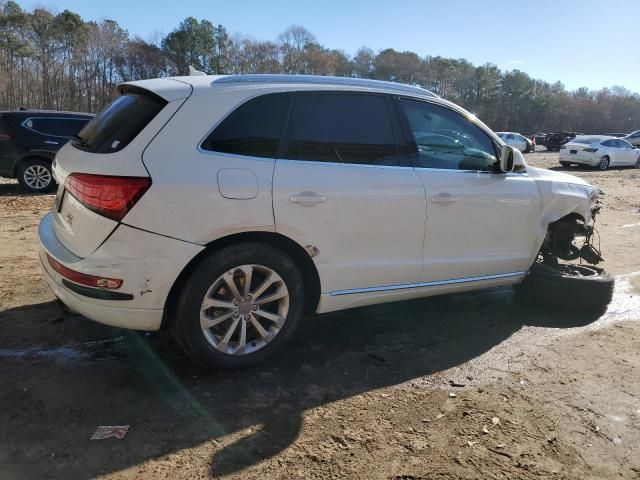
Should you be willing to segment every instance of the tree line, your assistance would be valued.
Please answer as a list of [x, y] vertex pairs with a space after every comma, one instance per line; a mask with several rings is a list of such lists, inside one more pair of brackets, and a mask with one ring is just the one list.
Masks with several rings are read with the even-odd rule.
[[561, 82], [551, 83], [533, 78], [519, 70], [504, 71], [489, 63], [477, 67], [467, 60], [430, 56], [422, 57], [413, 52], [387, 49], [377, 52], [363, 46], [352, 56], [342, 50], [325, 48], [304, 26], [292, 25], [273, 40], [260, 40], [229, 34], [224, 26], [189, 17], [163, 38], [150, 42], [131, 35], [114, 20], [85, 21], [76, 13], [66, 10], [57, 14], [44, 7], [25, 12], [17, 2], [0, 0], [0, 109], [13, 109], [23, 107], [98, 112], [114, 97], [114, 85], [120, 82], [147, 78], [189, 74], [189, 66], [211, 74], [275, 73], [331, 75], [385, 80], [421, 86], [468, 109], [494, 129], [525, 132], [544, 131], [574, 131], [587, 133], [628, 132], [640, 128], [640, 95], [619, 86], [594, 91], [586, 88], [568, 91]]

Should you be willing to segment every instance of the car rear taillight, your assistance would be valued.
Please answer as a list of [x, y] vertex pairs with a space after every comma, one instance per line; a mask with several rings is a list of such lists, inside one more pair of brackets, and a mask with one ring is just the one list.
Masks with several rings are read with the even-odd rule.
[[131, 177], [113, 176], [79, 173], [73, 173], [67, 177], [65, 185], [66, 190], [85, 207], [98, 214], [119, 222], [131, 209], [151, 185], [151, 179], [147, 177]]
[[598, 149], [597, 148], [593, 148], [587, 147], [589, 148], [584, 148], [583, 151], [585, 152], [592, 153], [597, 152]]
[[11, 138], [9, 134], [1, 133], [0, 134], [0, 141], [3, 141], [10, 140], [10, 138]]
[[97, 288], [110, 289], [117, 289], [122, 286], [123, 280], [117, 279], [94, 276], [75, 271], [63, 265], [48, 254], [47, 255], [48, 263], [55, 271], [65, 278], [79, 284]]

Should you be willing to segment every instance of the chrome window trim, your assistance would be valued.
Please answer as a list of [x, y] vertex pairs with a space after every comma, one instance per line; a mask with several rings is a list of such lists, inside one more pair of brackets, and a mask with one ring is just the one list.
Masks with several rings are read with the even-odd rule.
[[329, 292], [329, 296], [336, 296], [387, 291], [410, 289], [438, 286], [465, 283], [482, 281], [522, 276], [526, 274], [526, 270], [519, 272], [512, 272], [499, 274], [471, 277], [418, 283], [382, 286], [341, 290]]
[[[70, 137], [60, 135], [56, 135], [43, 132], [27, 126], [26, 123], [30, 120], [36, 120], [40, 119], [45, 120], [66, 120], [81, 121], [85, 121], [85, 118], [69, 117], [53, 117], [33, 116], [28, 117], [20, 123], [20, 126], [26, 129], [34, 132], [38, 134], [50, 137], [62, 138], [69, 139]], [[92, 120], [87, 118], [87, 123]]]

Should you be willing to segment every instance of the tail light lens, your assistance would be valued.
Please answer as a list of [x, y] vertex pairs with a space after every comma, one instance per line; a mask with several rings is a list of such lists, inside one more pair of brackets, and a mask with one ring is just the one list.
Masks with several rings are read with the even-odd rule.
[[121, 287], [124, 280], [94, 276], [75, 271], [63, 265], [48, 254], [47, 255], [48, 263], [54, 270], [62, 276], [76, 283], [96, 288], [111, 289], [117, 289]]
[[65, 189], [84, 206], [93, 212], [116, 221], [121, 221], [151, 185], [151, 179], [147, 177], [132, 177], [110, 176], [80, 173], [73, 173], [66, 179]]
[[598, 149], [596, 148], [592, 148], [588, 147], [590, 148], [584, 148], [583, 151], [585, 152], [592, 153], [597, 152]]
[[9, 134], [1, 133], [0, 134], [0, 141], [3, 141], [10, 140], [10, 138], [11, 138]]

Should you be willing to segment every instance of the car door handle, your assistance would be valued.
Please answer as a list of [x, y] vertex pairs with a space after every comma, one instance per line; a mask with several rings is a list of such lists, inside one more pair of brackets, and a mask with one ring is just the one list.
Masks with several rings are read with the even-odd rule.
[[47, 140], [45, 140], [44, 143], [47, 144], [53, 145], [57, 145], [60, 143], [58, 142]]
[[439, 194], [431, 197], [432, 202], [439, 205], [444, 206], [446, 206], [454, 203], [457, 202], [457, 197], [449, 193], [439, 193]]
[[326, 202], [328, 197], [310, 192], [303, 192], [298, 194], [290, 196], [290, 202], [303, 205], [314, 205]]

